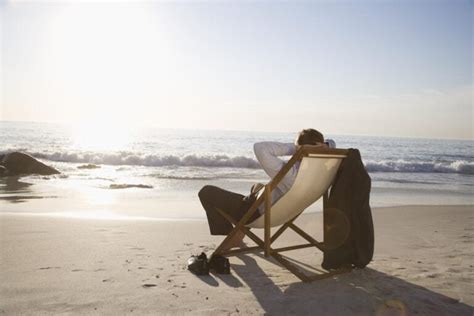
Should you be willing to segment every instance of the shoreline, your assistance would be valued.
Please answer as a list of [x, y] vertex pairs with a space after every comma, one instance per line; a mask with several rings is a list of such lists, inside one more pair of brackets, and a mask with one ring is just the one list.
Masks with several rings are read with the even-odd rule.
[[[193, 222], [207, 222], [203, 208], [201, 209], [202, 215], [201, 217], [185, 217], [181, 218], [175, 217], [154, 217], [114, 214], [110, 212], [100, 212], [97, 214], [85, 211], [71, 212], [51, 212], [47, 213], [43, 212], [0, 212], [0, 217], [13, 217], [17, 216], [24, 217], [45, 217], [69, 219], [81, 220], [130, 221], [140, 221], [163, 222], [184, 222], [188, 221]], [[386, 210], [395, 209], [431, 208], [445, 207], [450, 208], [472, 208], [474, 212], [474, 205], [470, 204], [400, 204], [402, 205], [384, 206], [379, 206], [371, 207], [372, 212]], [[323, 211], [320, 209], [314, 210], [303, 212], [302, 216], [305, 216], [313, 214], [319, 214]]]
[[[472, 315], [474, 300], [474, 254], [472, 250], [474, 207], [470, 206], [437, 206], [374, 208], [375, 244], [374, 260], [365, 268], [331, 278], [310, 283], [303, 283], [282, 267], [258, 254], [242, 255], [230, 258], [231, 275], [194, 276], [186, 268], [187, 257], [202, 251], [210, 254], [221, 241], [223, 236], [210, 236], [206, 221], [126, 221], [17, 216], [0, 216], [0, 279], [0, 314], [52, 314], [65, 313], [98, 315], [105, 314], [226, 314], [230, 315], [291, 314], [306, 314], [320, 311], [327, 314], [350, 314], [361, 315], [382, 313], [399, 314], [404, 310], [408, 314], [437, 314]], [[310, 213], [297, 220], [297, 225], [321, 240], [322, 213]], [[289, 256], [300, 262], [319, 268], [322, 254], [308, 249], [289, 252]], [[284, 246], [301, 242], [291, 231], [281, 237], [275, 246]], [[315, 271], [302, 264], [309, 274]]]

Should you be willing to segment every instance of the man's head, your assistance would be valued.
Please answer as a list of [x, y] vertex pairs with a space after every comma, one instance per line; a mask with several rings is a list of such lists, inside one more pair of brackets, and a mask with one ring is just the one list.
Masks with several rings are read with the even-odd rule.
[[314, 145], [322, 143], [324, 143], [324, 138], [323, 134], [316, 130], [311, 128], [309, 129], [303, 129], [298, 135], [295, 141], [295, 145], [300, 145], [298, 146], [305, 145]]

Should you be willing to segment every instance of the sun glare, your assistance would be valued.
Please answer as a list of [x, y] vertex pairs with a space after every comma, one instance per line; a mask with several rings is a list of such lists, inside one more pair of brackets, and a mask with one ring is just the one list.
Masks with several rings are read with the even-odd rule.
[[173, 73], [168, 67], [172, 58], [164, 31], [160, 23], [164, 23], [162, 17], [157, 13], [153, 13], [143, 4], [130, 5], [122, 4], [114, 6], [92, 3], [69, 5], [60, 8], [49, 24], [51, 42], [52, 40], [51, 59], [55, 61], [50, 70], [59, 78], [61, 95], [64, 96], [64, 101], [73, 112], [68, 114], [74, 117], [77, 122], [87, 122], [91, 119], [106, 120], [123, 123], [137, 123], [141, 113], [138, 108], [152, 99], [152, 94], [162, 87], [159, 76], [167, 75], [168, 79]]
[[84, 124], [76, 126], [71, 129], [71, 135], [73, 146], [78, 149], [103, 151], [122, 150], [127, 150], [132, 138], [130, 128], [129, 128], [108, 123], [105, 121], [101, 123], [92, 124]]

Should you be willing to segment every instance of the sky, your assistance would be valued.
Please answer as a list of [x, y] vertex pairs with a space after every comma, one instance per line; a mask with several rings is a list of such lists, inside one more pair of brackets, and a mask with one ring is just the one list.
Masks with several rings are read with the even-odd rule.
[[109, 129], [124, 126], [290, 132], [309, 127], [317, 128], [327, 134], [473, 139], [473, 1], [377, 1], [356, 1], [255, 2], [251, 1], [176, 2], [104, 1], [99, 3], [74, 1], [7, 1], [0, 4], [1, 63], [0, 120], [57, 122], [67, 124], [98, 123]]

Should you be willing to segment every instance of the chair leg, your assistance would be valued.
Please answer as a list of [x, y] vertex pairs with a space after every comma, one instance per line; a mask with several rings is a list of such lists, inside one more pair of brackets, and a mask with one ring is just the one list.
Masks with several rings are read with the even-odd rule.
[[244, 226], [251, 217], [257, 210], [258, 205], [262, 202], [263, 196], [260, 196], [253, 204], [247, 212], [241, 219], [237, 224], [235, 220], [226, 214], [222, 210], [218, 210], [225, 218], [236, 225], [232, 231], [227, 235], [223, 241], [217, 248], [214, 253], [214, 254], [218, 254], [223, 250], [230, 240], [234, 237], [238, 230], [243, 230], [241, 229], [246, 227]]
[[320, 250], [323, 251], [324, 251], [324, 244], [325, 243], [319, 242], [305, 232], [300, 228], [293, 223], [292, 223], [288, 226], [291, 228], [302, 237], [305, 239]]
[[284, 258], [278, 253], [274, 252], [270, 255], [288, 270], [301, 280], [304, 282], [308, 282], [309, 281], [308, 276], [307, 276], [303, 273], [294, 265]]
[[[305, 239], [312, 244], [289, 247], [285, 247], [288, 249], [280, 249], [280, 251], [300, 248], [314, 246], [322, 250], [323, 243], [317, 241], [293, 223], [296, 218], [283, 225], [272, 237], [270, 231], [270, 218], [269, 214], [265, 216], [264, 241], [248, 229], [245, 225], [249, 219], [257, 209], [257, 205], [261, 204], [261, 198], [265, 198], [266, 214], [269, 213], [271, 205], [266, 201], [271, 201], [270, 189], [267, 195], [266, 191], [252, 206], [240, 221], [237, 221], [220, 209], [217, 209], [224, 218], [236, 226], [234, 228], [217, 248], [211, 256], [223, 254], [230, 256], [242, 253], [257, 251], [264, 251], [265, 257], [271, 256], [279, 263], [303, 282], [309, 282], [326, 278], [339, 274], [349, 272], [353, 269], [350, 267], [345, 267], [324, 273], [308, 276], [299, 270], [297, 266], [286, 259], [270, 246], [287, 228], [291, 228]], [[240, 230], [257, 244], [257, 247], [252, 247], [240, 249], [223, 251], [225, 247], [230, 240]], [[324, 197], [327, 199], [327, 192]]]
[[301, 272], [295, 265], [284, 258], [278, 253], [274, 252], [270, 255], [297, 277], [304, 282], [310, 282], [327, 278], [331, 277], [335, 275], [340, 274], [347, 273], [352, 271], [352, 267], [348, 266], [346, 267], [342, 267], [338, 269], [322, 273], [309, 276]]
[[290, 227], [290, 226], [296, 219], [299, 215], [298, 215], [291, 220], [280, 227], [271, 238], [271, 243], [273, 243], [286, 229]]
[[271, 249], [270, 244], [271, 246], [271, 186], [266, 184], [264, 194], [265, 201], [264, 226], [264, 252], [266, 258], [270, 255]]
[[[227, 220], [233, 224], [236, 225], [232, 231], [230, 232], [228, 236], [234, 236], [236, 232], [240, 230], [241, 231], [250, 238], [262, 249], [264, 248], [264, 243], [260, 238], [250, 231], [250, 229], [242, 225], [242, 226], [238, 225], [242, 222], [242, 220], [238, 222], [236, 221], [229, 215], [223, 211], [219, 209], [217, 209], [220, 214]], [[227, 251], [225, 251], [221, 250], [224, 249], [228, 242], [229, 242], [230, 238], [226, 237], [216, 249], [212, 255], [211, 257], [215, 255], [225, 254], [223, 253]]]

